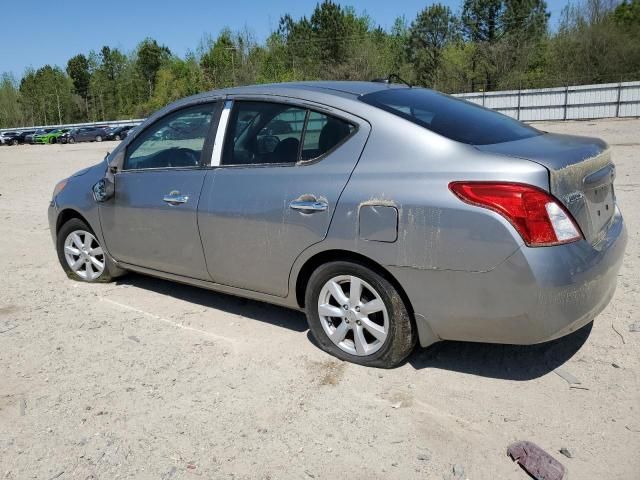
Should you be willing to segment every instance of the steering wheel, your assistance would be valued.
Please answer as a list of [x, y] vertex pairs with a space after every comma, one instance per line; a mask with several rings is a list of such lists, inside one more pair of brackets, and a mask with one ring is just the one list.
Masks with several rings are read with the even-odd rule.
[[200, 160], [200, 156], [194, 150], [187, 148], [180, 147], [169, 150], [168, 165], [170, 167], [180, 167], [197, 166]]

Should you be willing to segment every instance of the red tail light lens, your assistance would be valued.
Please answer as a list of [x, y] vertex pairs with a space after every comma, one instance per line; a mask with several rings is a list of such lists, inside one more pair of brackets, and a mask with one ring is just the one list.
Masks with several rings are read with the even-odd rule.
[[449, 186], [450, 190], [466, 203], [493, 210], [507, 219], [515, 228], [528, 246], [549, 246], [573, 242], [582, 238], [582, 234], [569, 213], [555, 198], [545, 191], [536, 187], [525, 184], [505, 182], [451, 182]]

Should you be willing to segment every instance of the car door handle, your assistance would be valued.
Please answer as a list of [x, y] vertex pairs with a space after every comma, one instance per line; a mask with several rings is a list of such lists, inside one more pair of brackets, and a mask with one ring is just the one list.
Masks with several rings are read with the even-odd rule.
[[295, 200], [289, 204], [290, 208], [296, 210], [300, 211], [304, 213], [311, 213], [321, 211], [326, 211], [328, 207], [328, 203], [323, 201], [316, 200], [308, 201]]
[[183, 195], [172, 193], [168, 194], [163, 197], [163, 201], [171, 205], [175, 205], [187, 203], [189, 198], [187, 195]]

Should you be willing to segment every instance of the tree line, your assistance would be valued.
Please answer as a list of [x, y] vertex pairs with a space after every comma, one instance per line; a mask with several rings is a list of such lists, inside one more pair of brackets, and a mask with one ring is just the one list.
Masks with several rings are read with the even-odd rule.
[[397, 18], [389, 30], [383, 29], [369, 16], [330, 0], [323, 0], [309, 15], [296, 19], [287, 14], [281, 17], [277, 29], [262, 42], [257, 41], [249, 30], [235, 31], [224, 29], [215, 37], [207, 36], [182, 58], [152, 38], [146, 38], [130, 53], [104, 45], [98, 52], [80, 53], [69, 59], [65, 68], [53, 65], [27, 69], [20, 80], [5, 72], [0, 79], [0, 128], [142, 117], [176, 99], [207, 90], [245, 84], [323, 79], [365, 80], [388, 77], [391, 72], [410, 83], [452, 93], [640, 80], [640, 0], [580, 0], [565, 7], [558, 28], [552, 31], [549, 25], [549, 14], [545, 0], [463, 0], [458, 13], [439, 3], [428, 5], [410, 21], [403, 17]]

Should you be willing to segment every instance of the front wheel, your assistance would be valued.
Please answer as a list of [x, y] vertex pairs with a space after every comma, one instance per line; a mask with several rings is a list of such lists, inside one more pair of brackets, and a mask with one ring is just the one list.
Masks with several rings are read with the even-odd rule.
[[102, 142], [103, 139], [102, 136], [98, 135], [95, 137], [95, 141], [98, 142]]
[[75, 142], [75, 138], [73, 137], [69, 137], [68, 142], [70, 144], [74, 144]]
[[310, 330], [323, 350], [343, 360], [367, 366], [390, 368], [397, 366], [411, 353], [416, 343], [415, 329], [408, 311], [398, 291], [387, 279], [370, 269], [360, 264], [339, 261], [328, 263], [319, 267], [312, 275], [307, 286], [305, 304]]
[[87, 224], [78, 218], [73, 218], [66, 222], [60, 229], [57, 236], [57, 253], [62, 268], [70, 279], [88, 282], [110, 282], [112, 278], [107, 267], [108, 260], [96, 237]]
[[14, 146], [18, 146], [19, 145], [19, 141], [16, 139], [15, 138], [12, 142], [13, 147]]

